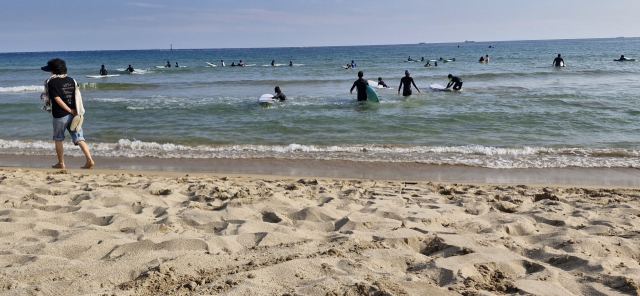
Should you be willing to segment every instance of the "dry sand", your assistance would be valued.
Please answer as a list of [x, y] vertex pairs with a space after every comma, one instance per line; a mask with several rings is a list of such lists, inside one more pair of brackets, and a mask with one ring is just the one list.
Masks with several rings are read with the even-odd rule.
[[0, 295], [488, 295], [497, 294], [570, 295], [637, 295], [640, 290], [638, 226], [640, 222], [640, 189], [610, 189], [417, 183], [390, 181], [273, 178], [265, 177], [214, 177], [122, 172], [90, 173], [5, 169], [0, 172]]

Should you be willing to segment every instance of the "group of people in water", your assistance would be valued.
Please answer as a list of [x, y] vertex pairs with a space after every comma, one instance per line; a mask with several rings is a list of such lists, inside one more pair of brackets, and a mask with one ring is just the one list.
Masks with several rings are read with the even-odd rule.
[[[405, 70], [405, 76], [401, 78], [400, 83], [398, 89], [398, 96], [402, 90], [402, 96], [408, 96], [412, 95], [412, 89], [414, 88], [420, 93], [422, 92], [417, 86], [409, 70]], [[358, 79], [354, 82], [350, 90], [350, 93], [353, 94], [353, 90], [357, 88], [357, 101], [366, 101], [368, 97], [366, 91], [367, 86], [370, 86], [368, 81], [364, 79], [364, 72], [359, 70], [358, 74]], [[448, 76], [449, 82], [446, 87], [446, 89], [453, 88], [453, 90], [459, 90], [462, 88], [463, 82], [461, 78], [449, 74]], [[385, 88], [388, 88], [387, 84], [382, 80], [382, 77], [378, 77], [378, 86]]]

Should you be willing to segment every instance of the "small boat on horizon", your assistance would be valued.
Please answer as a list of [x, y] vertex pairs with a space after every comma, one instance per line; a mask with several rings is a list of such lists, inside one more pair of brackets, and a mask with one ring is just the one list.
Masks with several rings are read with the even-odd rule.
[[465, 40], [465, 43], [472, 43], [476, 41], [471, 41]]

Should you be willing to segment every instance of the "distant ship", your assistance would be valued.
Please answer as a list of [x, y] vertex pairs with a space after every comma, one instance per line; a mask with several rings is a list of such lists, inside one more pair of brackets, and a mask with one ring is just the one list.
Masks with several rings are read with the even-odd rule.
[[418, 43], [421, 44], [427, 44], [424, 42], [420, 42], [422, 43]]
[[471, 41], [465, 40], [465, 43], [472, 43], [476, 41]]

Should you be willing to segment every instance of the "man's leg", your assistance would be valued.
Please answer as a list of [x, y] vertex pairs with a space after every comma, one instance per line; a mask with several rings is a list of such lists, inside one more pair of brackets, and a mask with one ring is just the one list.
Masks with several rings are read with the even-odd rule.
[[456, 83], [453, 87], [454, 90], [460, 90], [462, 86], [462, 82], [458, 83]]
[[95, 164], [96, 163], [92, 160], [90, 152], [88, 146], [85, 142], [86, 141], [78, 141], [77, 144], [80, 148], [81, 150], [84, 154], [86, 158], [86, 162], [85, 166], [81, 167], [84, 169], [91, 169]]
[[58, 163], [52, 166], [52, 168], [63, 169], [65, 168], [64, 159], [63, 153], [64, 155], [63, 141], [61, 140], [56, 140], [55, 143], [55, 148], [58, 159]]

